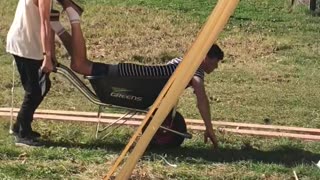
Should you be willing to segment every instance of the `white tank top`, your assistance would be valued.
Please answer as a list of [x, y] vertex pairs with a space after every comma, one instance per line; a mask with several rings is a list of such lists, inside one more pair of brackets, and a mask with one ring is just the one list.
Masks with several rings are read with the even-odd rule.
[[36, 60], [43, 60], [43, 50], [41, 42], [41, 34], [40, 17], [39, 8], [34, 4], [33, 0], [19, 0], [16, 11], [14, 19], [12, 24], [7, 35], [7, 41], [6, 50], [10, 53], [18, 56]]

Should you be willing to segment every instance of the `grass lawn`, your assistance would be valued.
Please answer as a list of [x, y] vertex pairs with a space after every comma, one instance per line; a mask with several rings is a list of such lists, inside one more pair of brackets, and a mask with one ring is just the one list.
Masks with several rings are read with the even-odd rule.
[[[264, 123], [264, 119], [269, 118], [274, 125], [281, 125], [320, 128], [320, 64], [318, 60], [320, 53], [319, 39], [320, 25], [319, 17], [311, 15], [304, 6], [295, 6], [292, 11], [288, 11], [288, 2], [273, 0], [242, 0], [217, 42], [224, 50], [226, 55], [225, 59], [216, 72], [206, 78], [206, 89], [210, 98], [212, 117], [219, 120], [252, 123]], [[217, 0], [130, 0], [126, 1], [116, 0], [80, 0], [81, 4], [85, 9], [82, 20], [82, 25], [86, 39], [89, 60], [112, 63], [121, 62], [131, 62], [153, 64], [163, 63], [174, 57], [183, 55], [190, 46], [215, 4]], [[297, 173], [299, 179], [320, 179], [320, 169], [315, 165], [320, 159], [320, 144], [315, 142], [307, 142], [282, 138], [274, 139], [218, 134], [220, 144], [218, 150], [212, 150], [209, 144], [203, 144], [201, 133], [193, 132], [194, 136], [192, 140], [186, 140], [180, 149], [149, 149], [137, 165], [132, 175], [133, 179], [294, 179], [293, 170]], [[47, 121], [37, 121], [33, 123], [34, 129], [41, 133], [46, 146], [39, 148], [19, 148], [14, 146], [12, 137], [8, 135], [9, 119], [0, 117], [0, 179], [101, 179], [106, 173], [133, 133], [133, 128], [124, 127], [119, 129], [106, 139], [95, 139], [94, 134], [95, 128], [94, 124], [66, 123]], [[14, 15], [17, 0], [6, 1], [0, 0], [0, 14], [2, 19], [0, 23], [0, 107], [9, 107], [11, 102], [10, 94], [12, 83], [12, 57], [5, 52], [5, 39]], [[52, 89], [41, 105], [40, 109], [50, 109], [88, 111], [96, 111], [97, 107], [91, 103], [64, 78], [52, 73]], [[178, 108], [184, 117], [200, 119], [192, 90], [187, 89], [181, 97]], [[15, 107], [19, 107], [23, 94], [20, 82], [16, 80]], [[57, 42], [58, 60], [62, 63], [68, 65], [69, 61], [65, 51]], [[163, 157], [171, 163], [178, 166], [173, 168], [164, 162]], [[69, 28], [64, 14], [63, 23]], [[104, 111], [115, 111], [113, 108]]]

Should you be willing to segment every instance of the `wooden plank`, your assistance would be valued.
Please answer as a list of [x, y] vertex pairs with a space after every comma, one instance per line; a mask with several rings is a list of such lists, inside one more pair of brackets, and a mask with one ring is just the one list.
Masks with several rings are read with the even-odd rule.
[[176, 79], [178, 70], [180, 69], [185, 70], [190, 66], [190, 62], [184, 63], [186, 62], [179, 64], [178, 68], [177, 69], [170, 78], [156, 100], [151, 108], [148, 112], [141, 125], [136, 132], [132, 137], [129, 142], [124, 149], [114, 164], [108, 172], [104, 179], [110, 179], [111, 175], [113, 174], [120, 164], [129, 150], [140, 134], [142, 129], [145, 125], [148, 120], [149, 122], [149, 120], [154, 113], [161, 102], [163, 97], [167, 94], [168, 89], [172, 86], [173, 83]]
[[[320, 129], [316, 128], [312, 128], [296, 127], [290, 126], [270, 125], [257, 124], [245, 123], [229, 122], [221, 121], [212, 121], [212, 122], [214, 126], [223, 127], [229, 127], [243, 129], [259, 129], [263, 130], [280, 131], [287, 131], [299, 133], [306, 133], [313, 134], [315, 135], [320, 134]], [[186, 119], [187, 124], [192, 125], [200, 125], [204, 123], [200, 121], [192, 119]]]
[[198, 36], [195, 42], [184, 58], [184, 59], [175, 72], [176, 78], [166, 93], [164, 97], [159, 97], [156, 99], [161, 99], [161, 103], [156, 107], [158, 107], [156, 111], [148, 111], [155, 115], [150, 123], [138, 141], [132, 152], [129, 156], [126, 162], [120, 171], [116, 179], [122, 180], [124, 179], [128, 179], [132, 172], [137, 162], [144, 152], [150, 141], [153, 136], [173, 106], [177, 101], [179, 97], [197, 69], [200, 65], [203, 59], [213, 43], [214, 43], [236, 7], [239, 1], [235, 0], [230, 1], [228, 0], [220, 0], [217, 5], [218, 9], [215, 9], [209, 18], [206, 24]]
[[[277, 131], [285, 131], [293, 133], [300, 133], [316, 135], [320, 135], [320, 129], [312, 128], [293, 127], [287, 126], [270, 125], [254, 124], [242, 123], [232, 122], [216, 121], [212, 121], [214, 127], [219, 127], [243, 129], [249, 129]], [[44, 110], [40, 109], [36, 111], [36, 115], [38, 114], [61, 115], [67, 116], [84, 117], [91, 117], [97, 120], [89, 122], [98, 122], [97, 113], [91, 112], [70, 111], [50, 110]], [[103, 122], [103, 118], [112, 119], [117, 119], [123, 116], [123, 114], [105, 113], [101, 113], [101, 123], [111, 123], [109, 122]], [[199, 125], [204, 126], [203, 121], [198, 119], [184, 119], [188, 125], [188, 130], [190, 125]], [[11, 108], [0, 108], [0, 116], [10, 117], [11, 113], [10, 112]], [[126, 117], [122, 120], [129, 120], [140, 121], [146, 116], [142, 115], [135, 115], [132, 117]], [[16, 107], [14, 110], [14, 116], [16, 116], [16, 113], [20, 110]], [[75, 121], [78, 121], [77, 118], [71, 118]], [[67, 122], [69, 117], [65, 117]], [[82, 119], [84, 118], [79, 118]]]
[[[115, 122], [116, 120], [117, 119], [109, 118], [111, 119], [106, 118], [102, 118], [98, 119], [97, 117], [90, 117], [72, 116], [57, 115], [43, 114], [34, 114], [34, 118], [40, 120], [54, 120], [58, 121], [75, 122], [73, 121], [80, 122], [91, 123], [95, 123], [99, 122], [105, 124], [110, 124]], [[115, 124], [123, 124], [131, 126], [139, 126], [141, 123], [141, 121], [129, 120], [120, 120]], [[0, 116], [10, 116], [10, 114], [6, 113], [0, 112]], [[15, 118], [17, 114], [18, 113], [14, 113]]]
[[[233, 127], [243, 129], [260, 129], [264, 130], [283, 131], [290, 131], [300, 133], [320, 134], [320, 129], [314, 128], [310, 128], [296, 127], [288, 126], [270, 125], [256, 124], [242, 123], [234, 122], [216, 121], [212, 121], [212, 123], [215, 127], [216, 126]], [[202, 125], [204, 124], [203, 121], [196, 119], [185, 119], [186, 123], [190, 125]]]
[[[97, 117], [98, 113], [96, 112], [90, 112], [76, 111], [72, 111], [54, 110], [50, 110], [38, 109], [34, 112], [37, 114], [50, 114], [59, 115], [74, 116], [78, 116], [93, 117]], [[123, 116], [123, 114], [105, 113], [100, 113], [101, 117], [112, 118], [116, 119]], [[137, 114], [130, 118], [131, 119], [141, 120], [146, 116]], [[11, 108], [0, 108], [0, 112], [11, 112]], [[19, 110], [19, 108], [15, 108], [14, 107], [13, 112], [17, 113]]]
[[[255, 136], [272, 137], [284, 137], [288, 138], [305, 140], [320, 141], [320, 136], [304, 134], [300, 134], [281, 132], [262, 131], [260, 130], [245, 130], [241, 129], [223, 128], [219, 128], [218, 130], [223, 132], [236, 134], [243, 135], [251, 135]], [[73, 116], [53, 115], [39, 114], [35, 114], [35, 118], [41, 120], [49, 120], [66, 121], [68, 122], [73, 121], [91, 123], [95, 123], [97, 122], [97, 118], [91, 117], [92, 118], [85, 117]], [[121, 120], [114, 124], [122, 124], [130, 126], [139, 126], [141, 123], [141, 121], [132, 121], [128, 120], [128, 121]], [[188, 125], [188, 129], [193, 130], [201, 131], [205, 131], [205, 127], [202, 125]], [[112, 119], [102, 118], [100, 121], [101, 123], [110, 124], [115, 122], [117, 120], [110, 118]], [[6, 116], [6, 117], [10, 116], [10, 113], [6, 113], [0, 112], [0, 116]], [[14, 113], [15, 117], [18, 113]]]
[[290, 127], [288, 126], [266, 125], [256, 124], [241, 123], [225, 122], [219, 122], [215, 121], [214, 120], [213, 125], [223, 127], [234, 127], [240, 129], [254, 129], [258, 130], [259, 129], [263, 130], [278, 131], [285, 131], [299, 133], [305, 133], [317, 135], [317, 134], [320, 135], [320, 129], [312, 128]]
[[320, 136], [312, 135], [301, 134], [297, 134], [281, 132], [260, 131], [254, 130], [250, 130], [232, 129], [226, 128], [222, 130], [224, 131], [238, 134], [240, 134], [244, 135], [244, 134], [257, 136], [272, 137], [284, 137], [298, 139], [307, 140], [318, 141], [320, 140]]
[[[283, 137], [295, 139], [305, 140], [320, 141], [320, 136], [315, 135], [303, 134], [299, 134], [283, 132], [277, 132], [258, 130], [253, 130], [241, 129], [223, 128], [218, 128], [217, 130], [224, 133], [230, 133], [242, 135], [251, 135], [256, 136], [271, 137], [280, 138], [278, 137]], [[204, 126], [190, 125], [189, 128], [193, 130], [201, 131], [205, 131], [205, 127]]]

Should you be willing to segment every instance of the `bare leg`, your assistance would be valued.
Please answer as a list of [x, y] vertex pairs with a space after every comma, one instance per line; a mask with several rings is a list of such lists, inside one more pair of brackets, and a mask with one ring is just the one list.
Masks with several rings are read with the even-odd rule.
[[71, 56], [71, 69], [72, 69], [77, 72], [84, 75], [91, 75], [92, 69], [92, 62], [88, 60], [87, 61], [86, 51], [86, 47], [85, 42], [80, 25], [80, 23], [75, 23], [71, 24], [72, 33], [71, 40], [72, 51]]
[[80, 22], [80, 17], [75, 10], [74, 11], [73, 4], [69, 2], [71, 1], [65, 0], [62, 3], [63, 8], [66, 9], [69, 18], [71, 23], [72, 36], [65, 31], [61, 33], [58, 34], [63, 43], [71, 57], [71, 66], [70, 64], [71, 69], [80, 74], [85, 75], [91, 75], [92, 69], [92, 62], [88, 60], [87, 61], [86, 52], [86, 47], [84, 37], [81, 29]]
[[[88, 59], [87, 61], [80, 61], [82, 62], [75, 61], [80, 64], [73, 64], [75, 65], [71, 68], [81, 74], [96, 76], [100, 76], [107, 75], [108, 71], [108, 65], [103, 63], [94, 62], [91, 63]], [[60, 39], [67, 50], [70, 56], [72, 56], [73, 49], [72, 46], [72, 37], [68, 32], [63, 29], [59, 34], [58, 32], [59, 39]], [[85, 64], [87, 62], [92, 64], [92, 68], [88, 70], [86, 70], [83, 68], [90, 66]], [[91, 74], [84, 73], [84, 72], [88, 72], [86, 71], [90, 71]], [[81, 56], [79, 59], [83, 59]], [[74, 61], [73, 62], [72, 60], [71, 65]]]
[[68, 0], [64, 0], [60, 3], [66, 11], [70, 20], [71, 26], [72, 35], [69, 34], [64, 28], [59, 21], [59, 14], [51, 17], [51, 24], [56, 33], [59, 37], [71, 57], [71, 69], [80, 74], [85, 75], [102, 76], [108, 74], [109, 69], [107, 64], [89, 61], [87, 58], [85, 40], [81, 29], [80, 22], [80, 18], [79, 14], [75, 9], [75, 5]]
[[65, 29], [59, 21], [59, 15], [55, 15], [55, 19], [50, 22], [53, 29], [54, 29], [54, 33], [52, 34], [56, 33], [61, 41], [62, 41], [63, 46], [65, 47], [69, 55], [72, 56], [72, 38], [71, 36]]
[[66, 31], [64, 31], [64, 32], [58, 35], [59, 39], [61, 40], [69, 55], [72, 56], [72, 46], [71, 42], [72, 38], [70, 34]]

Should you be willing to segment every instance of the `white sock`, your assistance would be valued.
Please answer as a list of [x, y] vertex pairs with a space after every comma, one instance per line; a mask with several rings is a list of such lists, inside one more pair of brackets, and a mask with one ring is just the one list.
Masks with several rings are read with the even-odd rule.
[[65, 29], [59, 21], [50, 21], [51, 26], [52, 28], [58, 36], [59, 36], [66, 31]]
[[76, 12], [78, 11], [76, 11], [71, 7], [67, 7], [65, 11], [66, 11], [69, 18], [69, 20], [71, 24], [76, 23], [80, 23], [80, 15]]

